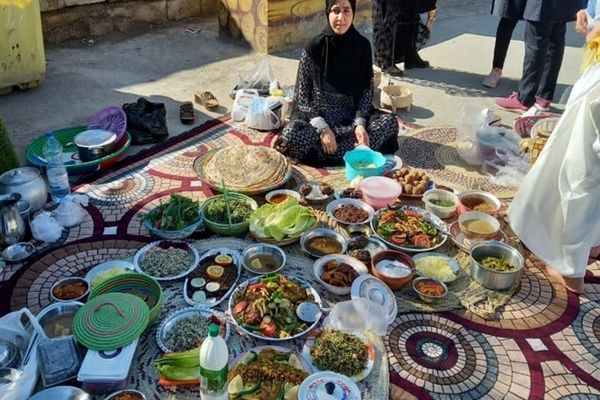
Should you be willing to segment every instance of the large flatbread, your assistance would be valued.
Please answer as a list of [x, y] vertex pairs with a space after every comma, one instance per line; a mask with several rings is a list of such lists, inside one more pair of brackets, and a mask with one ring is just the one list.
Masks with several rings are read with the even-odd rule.
[[225, 184], [228, 188], [242, 190], [257, 189], [263, 186], [274, 184], [282, 180], [287, 172], [288, 166], [287, 159], [274, 149], [265, 147], [255, 146], [232, 145], [218, 150], [208, 159], [204, 167], [205, 179], [215, 185]]

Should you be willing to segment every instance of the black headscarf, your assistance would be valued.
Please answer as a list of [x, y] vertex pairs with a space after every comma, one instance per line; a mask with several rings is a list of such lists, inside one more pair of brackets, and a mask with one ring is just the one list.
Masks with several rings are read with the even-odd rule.
[[[320, 34], [313, 38], [306, 48], [308, 54], [316, 65], [320, 66], [321, 74], [318, 78], [317, 83], [323, 90], [335, 92], [357, 97], [369, 86], [373, 75], [371, 48], [369, 41], [357, 31], [353, 24], [344, 35], [339, 35], [334, 32], [329, 23], [329, 12], [338, 0], [326, 0], [326, 27]], [[353, 13], [356, 11], [356, 0], [349, 0]]]

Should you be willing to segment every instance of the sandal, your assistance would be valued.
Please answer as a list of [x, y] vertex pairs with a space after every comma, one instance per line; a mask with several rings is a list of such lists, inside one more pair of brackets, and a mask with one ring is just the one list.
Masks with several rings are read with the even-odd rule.
[[194, 110], [192, 102], [187, 101], [187, 102], [182, 103], [180, 107], [180, 119], [183, 124], [189, 124], [194, 122]]
[[216, 110], [219, 106], [218, 100], [216, 98], [212, 93], [208, 91], [199, 92], [194, 95], [196, 103], [205, 107], [207, 110], [212, 111]]

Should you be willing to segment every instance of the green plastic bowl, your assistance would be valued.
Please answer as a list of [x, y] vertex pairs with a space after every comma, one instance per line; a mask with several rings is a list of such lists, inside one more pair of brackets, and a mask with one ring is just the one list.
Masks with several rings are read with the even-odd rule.
[[145, 274], [139, 273], [124, 273], [108, 279], [95, 287], [89, 295], [88, 300], [106, 293], [126, 293], [136, 295], [146, 301], [148, 297], [154, 298], [156, 302], [150, 309], [149, 321], [149, 325], [156, 320], [159, 315], [164, 300], [162, 288], [157, 280]]
[[[75, 161], [71, 162], [66, 162], [65, 165], [69, 174], [74, 175], [87, 174], [98, 170], [107, 168], [123, 158], [125, 151], [129, 148], [132, 138], [128, 131], [116, 144], [116, 150], [114, 152], [96, 160], [84, 162]], [[56, 139], [60, 142], [63, 147], [63, 152], [66, 154], [71, 153], [77, 155], [77, 147], [74, 143], [74, 139], [76, 135], [88, 129], [86, 126], [78, 126], [53, 131]], [[35, 140], [26, 147], [26, 158], [29, 163], [36, 166], [46, 168], [46, 163], [43, 153], [43, 147], [46, 141], [46, 136], [44, 135]]]
[[[229, 225], [216, 222], [211, 220], [207, 217], [206, 208], [215, 200], [224, 198], [224, 195], [218, 195], [208, 198], [202, 205], [202, 211], [204, 215], [204, 224], [207, 229], [216, 234], [226, 236], [233, 236], [238, 235], [247, 231], [249, 227], [249, 220]], [[256, 210], [258, 206], [257, 202], [248, 196], [238, 193], [228, 193], [228, 199], [237, 199], [246, 200], [252, 209], [252, 210]]]

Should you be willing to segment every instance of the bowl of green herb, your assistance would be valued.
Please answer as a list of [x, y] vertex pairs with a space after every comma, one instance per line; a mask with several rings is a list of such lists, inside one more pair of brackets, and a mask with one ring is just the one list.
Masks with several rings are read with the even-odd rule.
[[165, 239], [176, 240], [188, 237], [202, 225], [204, 220], [202, 211], [199, 202], [178, 194], [173, 194], [168, 201], [152, 209], [144, 218], [144, 224], [152, 236], [154, 236]]
[[251, 198], [243, 194], [232, 192], [225, 192], [223, 194], [211, 197], [204, 202], [201, 207], [204, 217], [204, 223], [207, 229], [219, 235], [227, 235], [231, 236], [240, 234], [248, 230], [250, 215], [258, 208], [258, 204]]
[[459, 201], [457, 195], [449, 191], [442, 189], [431, 189], [425, 192], [422, 199], [425, 205], [426, 210], [441, 218], [448, 218], [454, 215], [458, 207]]

